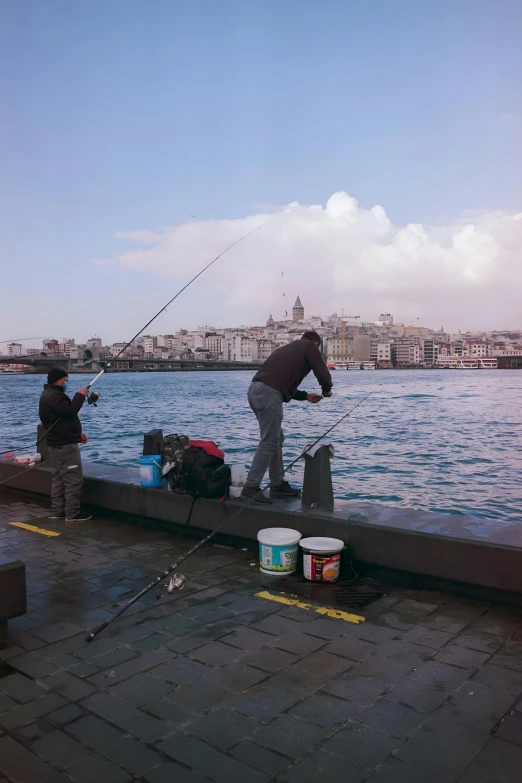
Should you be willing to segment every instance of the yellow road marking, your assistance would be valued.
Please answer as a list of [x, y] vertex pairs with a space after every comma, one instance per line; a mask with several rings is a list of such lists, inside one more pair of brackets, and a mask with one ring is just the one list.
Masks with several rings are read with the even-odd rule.
[[60, 533], [53, 531], [41, 528], [22, 522], [12, 522], [8, 524], [28, 530], [32, 532], [38, 533], [49, 537], [60, 536]]
[[352, 614], [329, 607], [323, 607], [305, 603], [296, 598], [289, 598], [284, 595], [276, 595], [267, 591], [263, 591], [256, 594], [257, 597], [276, 602], [289, 606], [294, 606], [306, 610], [311, 610], [319, 614], [333, 618], [356, 624], [361, 623], [365, 621], [365, 617]]

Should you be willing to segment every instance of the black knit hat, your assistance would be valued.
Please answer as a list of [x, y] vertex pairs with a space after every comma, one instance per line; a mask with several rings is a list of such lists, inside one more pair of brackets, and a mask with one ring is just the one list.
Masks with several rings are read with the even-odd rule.
[[47, 377], [48, 383], [50, 385], [55, 383], [59, 380], [65, 377], [68, 377], [68, 372], [62, 369], [54, 367], [50, 370]]

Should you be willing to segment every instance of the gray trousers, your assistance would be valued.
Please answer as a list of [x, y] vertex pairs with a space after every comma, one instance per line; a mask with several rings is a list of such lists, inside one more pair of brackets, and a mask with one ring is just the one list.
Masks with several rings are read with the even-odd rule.
[[52, 470], [52, 488], [51, 495], [53, 516], [64, 516], [69, 519], [75, 516], [80, 510], [80, 500], [83, 484], [83, 475], [79, 444], [68, 444], [60, 447], [49, 448], [51, 466]]
[[270, 486], [277, 487], [284, 480], [284, 470], [282, 449], [284, 437], [281, 427], [283, 419], [283, 395], [275, 389], [259, 381], [252, 381], [248, 391], [248, 400], [251, 408], [257, 418], [259, 423], [261, 439], [253, 459], [252, 465], [247, 477], [246, 486], [251, 487], [259, 487], [266, 473], [269, 468]]

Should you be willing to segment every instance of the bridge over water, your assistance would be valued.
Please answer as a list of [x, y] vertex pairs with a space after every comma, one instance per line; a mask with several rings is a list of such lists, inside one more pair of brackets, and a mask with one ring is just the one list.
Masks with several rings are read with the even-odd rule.
[[47, 374], [51, 367], [58, 367], [69, 372], [71, 365], [70, 356], [62, 355], [43, 356], [39, 355], [17, 357], [9, 356], [0, 356], [0, 364], [18, 365], [22, 365], [26, 368], [26, 372], [41, 374]]
[[69, 372], [96, 372], [99, 364], [107, 373], [119, 372], [190, 371], [221, 371], [244, 370], [254, 371], [262, 365], [257, 362], [247, 362], [212, 360], [168, 359], [120, 359], [114, 362], [103, 361], [84, 364], [77, 365], [73, 364], [68, 356], [64, 355], [42, 356], [36, 355], [19, 357], [0, 356], [0, 364], [16, 364], [26, 366], [26, 372], [46, 374], [51, 367], [59, 367]]
[[134, 372], [171, 371], [214, 371], [247, 370], [254, 371], [260, 367], [262, 363], [230, 361], [213, 360], [161, 359], [120, 359], [111, 363], [101, 363], [105, 368], [106, 372]]

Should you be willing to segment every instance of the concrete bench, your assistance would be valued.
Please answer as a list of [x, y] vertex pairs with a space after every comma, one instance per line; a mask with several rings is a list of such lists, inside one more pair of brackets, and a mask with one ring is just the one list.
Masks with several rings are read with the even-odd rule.
[[7, 625], [9, 619], [22, 615], [27, 611], [26, 588], [26, 580], [25, 565], [20, 561], [11, 559], [0, 554], [0, 648], [7, 647]]

